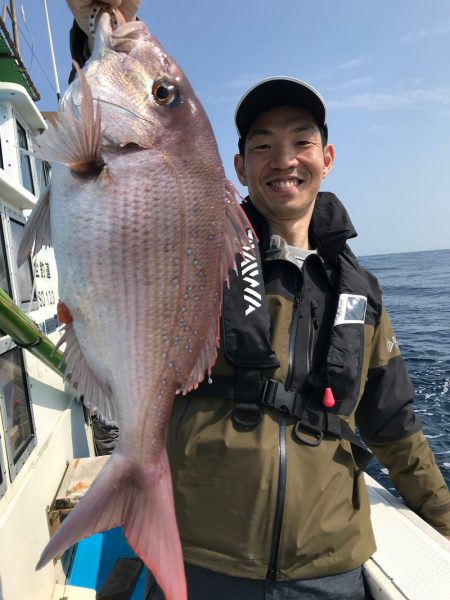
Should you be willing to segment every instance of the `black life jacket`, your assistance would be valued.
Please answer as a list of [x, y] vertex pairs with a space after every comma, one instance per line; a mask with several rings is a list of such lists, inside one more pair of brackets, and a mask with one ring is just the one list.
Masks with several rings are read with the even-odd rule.
[[[322, 357], [301, 382], [286, 388], [282, 383], [264, 377], [261, 371], [279, 368], [279, 360], [270, 343], [270, 318], [265, 294], [267, 284], [264, 280], [261, 256], [270, 256], [270, 234], [268, 225], [249, 200], [242, 205], [258, 236], [259, 244], [250, 236], [250, 244], [238, 259], [238, 272], [231, 275], [229, 288], [224, 289], [222, 320], [222, 350], [228, 362], [235, 367], [236, 377], [213, 377], [212, 381], [202, 383], [194, 394], [231, 398], [235, 401], [233, 420], [237, 428], [255, 427], [261, 419], [263, 405], [284, 411], [297, 419], [295, 433], [299, 441], [311, 445], [319, 445], [325, 433], [351, 441], [355, 458], [360, 467], [364, 468], [372, 456], [341, 415], [351, 415], [358, 399], [364, 342], [364, 322], [375, 323], [379, 306], [377, 295], [371, 288], [367, 274], [360, 266], [346, 244], [346, 240], [357, 235], [344, 208], [333, 194], [319, 193], [308, 234], [322, 257], [332, 266], [330, 276], [333, 280], [335, 316], [328, 314], [326, 345], [322, 350]], [[334, 405], [326, 407], [323, 403], [327, 390], [331, 390]], [[320, 261], [316, 255], [313, 260]]]

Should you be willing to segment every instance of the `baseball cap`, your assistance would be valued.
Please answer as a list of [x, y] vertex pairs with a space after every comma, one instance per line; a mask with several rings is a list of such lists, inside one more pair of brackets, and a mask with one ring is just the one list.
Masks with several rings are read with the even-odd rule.
[[240, 100], [235, 110], [235, 123], [240, 140], [240, 144], [244, 141], [253, 122], [259, 114], [277, 106], [288, 105], [298, 106], [311, 114], [325, 134], [325, 140], [328, 136], [327, 119], [327, 108], [324, 100], [318, 91], [304, 81], [290, 77], [276, 76], [259, 81], [246, 92]]

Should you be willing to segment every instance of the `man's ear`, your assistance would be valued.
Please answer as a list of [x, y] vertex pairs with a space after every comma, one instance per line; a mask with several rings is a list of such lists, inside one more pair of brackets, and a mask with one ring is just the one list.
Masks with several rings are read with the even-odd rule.
[[324, 149], [324, 164], [322, 172], [322, 178], [325, 178], [329, 173], [330, 172], [334, 162], [334, 148], [332, 144], [327, 144]]
[[242, 185], [247, 186], [247, 180], [245, 172], [244, 161], [244, 157], [240, 154], [236, 154], [234, 157], [234, 164], [235, 170], [239, 180]]

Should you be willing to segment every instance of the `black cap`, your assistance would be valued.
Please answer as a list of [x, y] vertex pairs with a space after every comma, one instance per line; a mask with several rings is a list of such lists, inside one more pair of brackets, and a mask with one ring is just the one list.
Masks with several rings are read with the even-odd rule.
[[327, 109], [324, 100], [318, 91], [308, 84], [300, 80], [289, 77], [272, 77], [258, 82], [247, 91], [238, 103], [235, 113], [235, 122], [240, 140], [240, 145], [244, 141], [253, 122], [259, 114], [277, 106], [288, 105], [298, 106], [311, 114], [325, 134], [325, 140], [328, 136], [327, 121]]

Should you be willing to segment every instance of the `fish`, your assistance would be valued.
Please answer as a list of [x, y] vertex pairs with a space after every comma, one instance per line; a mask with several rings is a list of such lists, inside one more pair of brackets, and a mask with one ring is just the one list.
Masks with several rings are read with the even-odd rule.
[[57, 266], [60, 304], [58, 314], [65, 327], [63, 336], [65, 375], [89, 409], [120, 428], [120, 442], [94, 483], [51, 538], [38, 563], [38, 569], [82, 538], [121, 525], [128, 543], [154, 575], [167, 600], [186, 600], [186, 586], [181, 544], [175, 514], [171, 477], [165, 446], [167, 424], [176, 394], [185, 394], [199, 385], [216, 360], [223, 289], [249, 241], [251, 227], [239, 202], [238, 193], [225, 175], [212, 128], [201, 104], [182, 70], [142, 22], [127, 23], [114, 30], [106, 13], [99, 19], [91, 57], [61, 99], [56, 127], [51, 126], [34, 141], [37, 156], [52, 163], [51, 185], [38, 201], [28, 221], [19, 251], [19, 262], [45, 246], [53, 246]]

